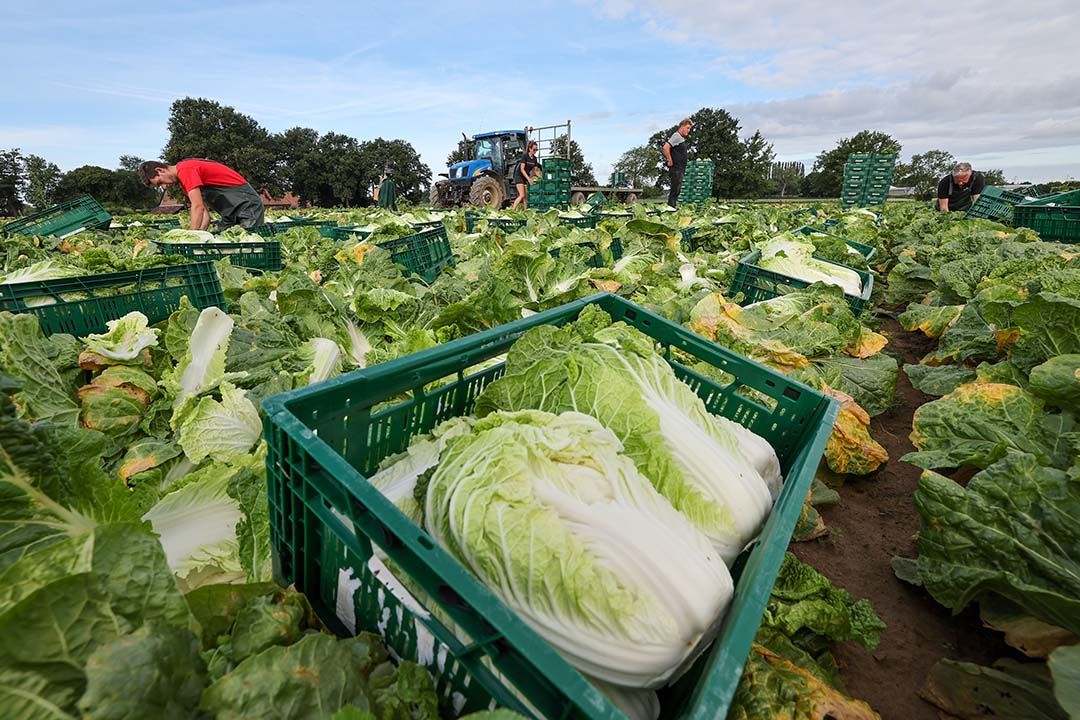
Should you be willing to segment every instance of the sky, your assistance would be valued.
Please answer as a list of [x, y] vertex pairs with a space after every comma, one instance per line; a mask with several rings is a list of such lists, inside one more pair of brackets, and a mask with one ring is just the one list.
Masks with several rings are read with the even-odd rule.
[[469, 2], [261, 2], [195, 3], [0, 1], [4, 90], [0, 92], [0, 146], [43, 156], [66, 170], [86, 163], [115, 168], [122, 153], [154, 159], [166, 142], [169, 105], [179, 97], [207, 97], [250, 115], [273, 133], [299, 125], [363, 138], [405, 138], [437, 175], [462, 134], [573, 121], [573, 135], [603, 181], [620, 154], [701, 107], [722, 107], [739, 119], [744, 136], [760, 129], [780, 160], [812, 161], [818, 153], [862, 129], [884, 130], [902, 142], [902, 157], [942, 148], [982, 169], [1003, 168], [1009, 181], [1040, 181], [1080, 177], [1080, 0], [1041, 0], [1035, 3], [970, 3], [741, 0], [586, 0], [498, 6]]

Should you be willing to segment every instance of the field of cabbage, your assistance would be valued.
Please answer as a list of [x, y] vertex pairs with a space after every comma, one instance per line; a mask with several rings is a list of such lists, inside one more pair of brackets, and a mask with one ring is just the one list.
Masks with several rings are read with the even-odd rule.
[[[506, 213], [518, 230], [480, 218], [469, 233], [463, 211], [306, 210], [304, 216], [365, 227], [366, 239], [333, 240], [306, 226], [279, 233], [284, 270], [259, 274], [218, 261], [226, 309], [182, 306], [157, 327], [135, 312], [92, 336], [45, 335], [33, 314], [0, 316], [0, 718], [453, 718], [456, 699], [437, 695], [428, 664], [393, 657], [373, 633], [339, 639], [327, 631], [304, 595], [273, 583], [261, 406], [271, 396], [438, 346], [600, 292], [612, 292], [835, 399], [840, 410], [728, 715], [732, 719], [926, 717], [1080, 718], [1080, 328], [1080, 252], [1025, 231], [906, 204], [844, 212], [833, 206], [706, 205], [700, 208], [607, 215], [594, 230], [575, 227], [553, 213]], [[525, 334], [509, 352], [506, 375], [486, 388], [475, 417], [441, 425], [370, 479], [398, 507], [494, 591], [631, 718], [677, 717], [663, 689], [725, 608], [731, 561], [760, 528], [780, 481], [776, 458], [760, 438], [708, 414], [640, 333], [592, 312], [564, 329]], [[157, 253], [155, 240], [204, 242], [184, 231], [160, 231], [126, 218], [122, 229], [81, 233], [63, 240], [0, 235], [1, 285], [185, 263]], [[433, 219], [443, 221], [456, 261], [430, 284], [406, 275], [378, 243], [406, 236]], [[746, 307], [729, 291], [739, 260], [757, 250], [762, 268], [819, 283]], [[597, 558], [580, 547], [622, 547], [645, 537], [655, 555], [684, 559], [643, 573], [645, 552]], [[504, 517], [543, 531], [544, 546], [525, 546], [501, 526]], [[857, 271], [874, 276], [870, 305], [857, 316], [850, 300], [869, 288]], [[970, 640], [957, 647], [940, 636], [947, 626]], [[259, 241], [234, 228], [220, 240]], [[522, 509], [521, 487], [543, 499]], [[470, 715], [475, 720], [514, 717], [502, 711]], [[875, 250], [868, 260], [843, 239]], [[694, 368], [722, 383], [716, 368]], [[484, 503], [500, 521], [472, 510]], [[568, 513], [592, 507], [568, 525]]]

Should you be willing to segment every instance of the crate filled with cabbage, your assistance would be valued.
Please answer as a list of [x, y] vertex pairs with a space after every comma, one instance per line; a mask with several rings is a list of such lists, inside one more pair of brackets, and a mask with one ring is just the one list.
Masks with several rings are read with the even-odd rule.
[[866, 262], [867, 256], [842, 241], [822, 233], [803, 234], [799, 232], [789, 232], [774, 237], [739, 261], [731, 285], [731, 296], [740, 298], [743, 305], [764, 301], [819, 282], [840, 287], [853, 311], [858, 316], [869, 302], [873, 287], [873, 276]]
[[280, 240], [265, 240], [259, 235], [250, 233], [237, 225], [216, 235], [208, 231], [181, 229], [170, 230], [154, 240], [161, 253], [167, 255], [176, 255], [194, 260], [212, 261], [227, 259], [235, 266], [257, 271], [280, 271], [283, 266]]
[[835, 404], [815, 391], [733, 353], [620, 298], [603, 294], [266, 401], [271, 535], [279, 579], [308, 593], [321, 617], [341, 632], [379, 631], [398, 655], [429, 666], [451, 713], [502, 706], [539, 718], [723, 717], [739, 681], [744, 662], [836, 414]]

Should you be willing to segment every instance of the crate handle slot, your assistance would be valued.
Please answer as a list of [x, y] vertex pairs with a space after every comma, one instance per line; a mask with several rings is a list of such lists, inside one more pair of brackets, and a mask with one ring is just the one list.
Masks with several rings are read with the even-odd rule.
[[492, 655], [485, 650], [489, 646], [504, 638], [500, 633], [494, 632], [484, 638], [475, 641], [465, 646], [459, 654], [459, 657], [465, 657], [481, 653], [487, 655]]

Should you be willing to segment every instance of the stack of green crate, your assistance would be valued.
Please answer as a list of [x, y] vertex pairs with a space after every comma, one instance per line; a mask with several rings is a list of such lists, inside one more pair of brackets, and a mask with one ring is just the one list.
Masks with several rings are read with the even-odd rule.
[[844, 170], [844, 178], [841, 191], [841, 207], [865, 207], [885, 204], [894, 175], [897, 157], [897, 153], [852, 153], [848, 157]]
[[688, 163], [678, 200], [679, 204], [695, 204], [704, 202], [712, 197], [714, 166], [713, 159], [692, 161]]
[[569, 159], [551, 157], [542, 161], [540, 180], [534, 182], [528, 189], [528, 201], [531, 208], [543, 211], [553, 207], [564, 208], [569, 207], [571, 192], [571, 168]]

